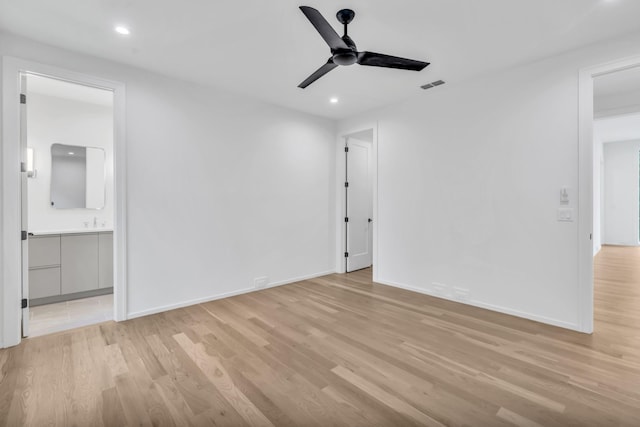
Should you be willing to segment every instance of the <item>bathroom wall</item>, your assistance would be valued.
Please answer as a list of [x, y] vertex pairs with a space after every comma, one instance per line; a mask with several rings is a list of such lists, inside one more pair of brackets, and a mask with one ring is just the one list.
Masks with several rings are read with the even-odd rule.
[[[34, 166], [37, 172], [35, 177], [28, 179], [29, 207], [29, 231], [35, 233], [45, 231], [62, 231], [94, 228], [94, 222], [97, 228], [113, 228], [113, 119], [112, 106], [28, 92], [27, 113], [27, 146], [34, 149]], [[105, 152], [106, 197], [103, 209], [57, 209], [51, 206], [51, 179], [52, 165], [51, 146], [56, 143], [77, 146], [101, 147]], [[92, 200], [92, 195], [88, 195], [87, 200]]]

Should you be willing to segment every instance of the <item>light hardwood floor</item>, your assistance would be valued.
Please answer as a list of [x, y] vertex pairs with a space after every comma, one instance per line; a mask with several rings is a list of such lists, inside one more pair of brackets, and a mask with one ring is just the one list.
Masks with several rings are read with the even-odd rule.
[[113, 294], [104, 295], [56, 303], [32, 307], [30, 309], [29, 333], [30, 337], [34, 337], [77, 328], [88, 325], [99, 323], [113, 319]]
[[640, 249], [605, 247], [597, 258], [596, 333], [589, 336], [372, 283], [369, 270], [343, 275], [333, 275], [119, 323], [110, 322], [29, 340], [14, 348], [0, 351], [0, 425], [117, 426], [149, 425], [292, 426], [406, 426], [416, 425], [527, 426], [640, 425]]

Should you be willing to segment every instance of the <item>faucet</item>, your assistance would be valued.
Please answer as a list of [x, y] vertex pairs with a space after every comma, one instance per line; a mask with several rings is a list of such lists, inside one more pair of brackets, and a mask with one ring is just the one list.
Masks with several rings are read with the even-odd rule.
[[97, 228], [97, 217], [94, 216], [93, 223], [93, 227], [96, 228]]

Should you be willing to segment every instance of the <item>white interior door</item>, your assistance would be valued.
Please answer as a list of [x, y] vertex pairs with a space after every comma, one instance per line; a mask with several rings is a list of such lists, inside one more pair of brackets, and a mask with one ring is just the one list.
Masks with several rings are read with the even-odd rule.
[[26, 338], [29, 334], [29, 308], [28, 304], [29, 298], [29, 286], [28, 235], [28, 181], [27, 166], [28, 162], [27, 145], [27, 108], [26, 104], [27, 84], [27, 78], [26, 74], [20, 73], [20, 123], [21, 171], [21, 219], [22, 241], [22, 300], [28, 303], [23, 303], [22, 316], [22, 336]]
[[347, 271], [350, 272], [372, 266], [373, 238], [372, 215], [373, 211], [372, 192], [372, 143], [352, 139], [348, 139], [348, 144], [346, 177], [348, 184], [346, 188], [347, 214], [348, 221], [346, 225], [347, 231]]

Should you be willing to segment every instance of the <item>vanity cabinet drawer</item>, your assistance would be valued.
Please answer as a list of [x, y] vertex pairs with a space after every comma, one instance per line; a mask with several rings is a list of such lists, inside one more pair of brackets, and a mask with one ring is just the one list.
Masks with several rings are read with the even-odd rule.
[[61, 293], [61, 274], [60, 267], [55, 267], [51, 268], [29, 269], [29, 298], [34, 299], [60, 295]]
[[31, 237], [29, 239], [29, 268], [60, 265], [60, 235], [55, 235], [53, 236]]

